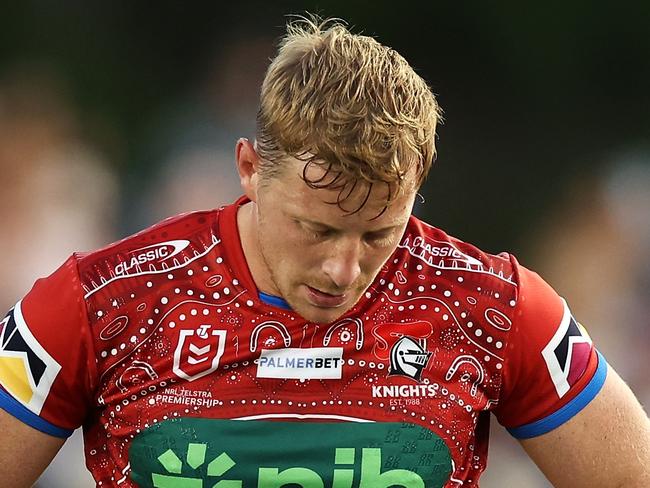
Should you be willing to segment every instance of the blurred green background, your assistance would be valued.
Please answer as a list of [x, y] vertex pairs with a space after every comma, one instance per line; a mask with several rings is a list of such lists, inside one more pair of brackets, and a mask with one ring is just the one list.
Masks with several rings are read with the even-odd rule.
[[229, 2], [57, 2], [39, 1], [7, 2], [0, 16], [0, 76], [16, 70], [48, 70], [81, 114], [85, 135], [98, 145], [131, 188], [155, 164], [150, 153], [151, 131], [164, 107], [190, 93], [229, 44], [251, 37], [274, 39], [282, 34], [286, 14], [308, 11], [346, 19], [356, 30], [373, 36], [401, 52], [431, 85], [445, 111], [446, 123], [440, 129], [438, 162], [423, 192], [428, 203], [419, 213], [451, 232], [493, 250], [522, 248], [522, 230], [565, 190], [567, 182], [599, 171], [611, 155], [629, 146], [647, 144], [650, 137], [650, 6], [649, 2], [448, 2], [356, 2], [330, 1]]

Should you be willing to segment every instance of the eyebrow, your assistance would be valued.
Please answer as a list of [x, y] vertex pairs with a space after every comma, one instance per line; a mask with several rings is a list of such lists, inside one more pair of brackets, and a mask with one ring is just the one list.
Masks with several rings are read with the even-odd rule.
[[[331, 225], [298, 216], [294, 217], [301, 221], [317, 227], [321, 227], [332, 230], [338, 231], [343, 230]], [[368, 231], [368, 233], [377, 234], [391, 231], [400, 228], [405, 223], [396, 223], [398, 224], [388, 226], [378, 229]]]

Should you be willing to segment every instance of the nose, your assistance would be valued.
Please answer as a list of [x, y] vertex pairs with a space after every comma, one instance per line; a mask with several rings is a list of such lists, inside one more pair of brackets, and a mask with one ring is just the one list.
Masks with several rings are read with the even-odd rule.
[[332, 248], [332, 253], [323, 263], [322, 268], [324, 272], [341, 291], [351, 286], [357, 279], [361, 273], [360, 263], [361, 245], [361, 241], [354, 239], [346, 239], [334, 244]]

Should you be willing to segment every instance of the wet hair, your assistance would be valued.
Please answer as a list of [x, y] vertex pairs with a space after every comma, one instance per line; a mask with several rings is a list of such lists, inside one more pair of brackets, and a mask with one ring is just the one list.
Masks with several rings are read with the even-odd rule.
[[[257, 122], [256, 149], [261, 159], [260, 174], [262, 178], [278, 176], [282, 170], [282, 161], [287, 155], [305, 161], [302, 178], [312, 188], [339, 189], [339, 196], [334, 203], [343, 208], [344, 202], [357, 192], [366, 192], [360, 207], [344, 210], [354, 213], [359, 211], [367, 201], [374, 185], [385, 184], [388, 188], [387, 206], [403, 188], [405, 182], [414, 189], [419, 188], [429, 172], [435, 156], [435, 127], [441, 119], [441, 111], [430, 88], [399, 53], [367, 36], [353, 34], [337, 19], [322, 20], [314, 16], [296, 18], [288, 23], [286, 34], [280, 42], [278, 52], [268, 68], [262, 87]], [[313, 164], [321, 167], [323, 172], [308, 171]]]

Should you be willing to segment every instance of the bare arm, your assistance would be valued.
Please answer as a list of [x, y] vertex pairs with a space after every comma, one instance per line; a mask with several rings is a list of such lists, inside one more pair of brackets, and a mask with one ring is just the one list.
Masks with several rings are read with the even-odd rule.
[[2, 409], [0, 409], [0, 430], [2, 442], [0, 442], [0, 478], [2, 486], [9, 486], [13, 488], [27, 488], [32, 486], [54, 457], [65, 441], [64, 439], [48, 435], [37, 430], [17, 419]]
[[528, 454], [556, 488], [646, 488], [650, 486], [650, 420], [629, 388], [613, 369], [609, 368], [606, 381], [598, 395], [578, 414], [566, 423], [550, 432], [538, 437], [520, 441]]

